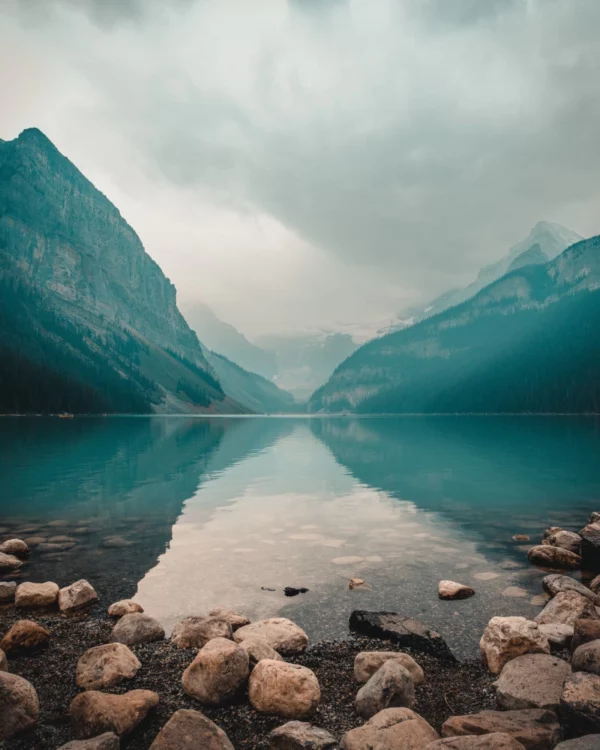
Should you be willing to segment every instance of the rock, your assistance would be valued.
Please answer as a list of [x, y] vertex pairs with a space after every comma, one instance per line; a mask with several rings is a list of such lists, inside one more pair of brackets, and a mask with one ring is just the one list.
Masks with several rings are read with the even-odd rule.
[[0, 651], [0, 671], [8, 671], [8, 663], [7, 658], [5, 653], [1, 648]]
[[583, 644], [577, 647], [574, 651], [572, 657], [572, 665], [573, 671], [581, 671], [588, 672], [600, 675], [600, 640], [595, 640]]
[[54, 582], [38, 583], [24, 582], [17, 587], [15, 597], [15, 606], [24, 608], [48, 607], [56, 603], [58, 597], [59, 589], [58, 585]]
[[175, 625], [171, 634], [171, 642], [175, 644], [178, 648], [194, 648], [199, 649], [206, 645], [209, 641], [215, 638], [233, 639], [233, 633], [231, 623], [225, 619], [214, 617], [188, 617]]
[[525, 542], [529, 542], [530, 540], [530, 536], [525, 534], [517, 534], [512, 536], [512, 540], [518, 542], [524, 543]]
[[536, 623], [541, 624], [558, 623], [568, 625], [574, 625], [576, 619], [599, 619], [593, 604], [588, 598], [583, 596], [575, 591], [562, 591], [555, 595], [535, 618]]
[[586, 672], [575, 672], [565, 684], [561, 700], [561, 712], [570, 728], [573, 734], [600, 733], [600, 676]]
[[344, 735], [341, 742], [341, 750], [424, 750], [433, 742], [440, 738], [438, 734], [423, 718], [413, 711], [407, 708], [392, 708], [381, 711], [362, 726], [351, 730]]
[[554, 534], [558, 532], [563, 530], [562, 527], [554, 526], [552, 527], [548, 527], [543, 533], [543, 539], [547, 539]]
[[600, 522], [596, 522], [587, 525], [579, 532], [582, 540], [581, 545], [582, 566], [587, 570], [596, 572], [600, 571]]
[[598, 598], [591, 590], [580, 582], [568, 576], [557, 574], [549, 574], [542, 581], [542, 585], [545, 591], [552, 597], [559, 593], [566, 591], [574, 591], [588, 598], [595, 603]]
[[247, 651], [233, 641], [223, 638], [213, 638], [200, 650], [194, 660], [183, 673], [182, 682], [184, 691], [201, 702], [210, 705], [220, 705], [232, 699], [240, 690], [248, 678], [249, 672], [249, 657]]
[[199, 711], [186, 709], [180, 709], [174, 713], [156, 737], [149, 750], [235, 750], [224, 731]]
[[327, 731], [305, 722], [297, 721], [291, 721], [271, 731], [269, 735], [269, 750], [340, 750], [336, 739]]
[[91, 605], [98, 600], [97, 594], [93, 587], [83, 578], [68, 586], [60, 589], [58, 599], [59, 609], [66, 614], [71, 614], [82, 610]]
[[540, 630], [538, 624], [523, 617], [493, 617], [489, 622], [480, 641], [480, 649], [483, 661], [492, 673], [499, 674], [506, 663], [519, 656], [529, 653], [550, 654], [550, 645], [547, 638]]
[[28, 681], [21, 677], [6, 671], [0, 671], [0, 744], [3, 740], [11, 738], [19, 733], [31, 728], [36, 724], [39, 713], [39, 704], [36, 691]]
[[509, 661], [503, 668], [499, 678], [495, 684], [497, 702], [500, 709], [513, 710], [531, 708], [558, 710], [565, 681], [571, 676], [571, 667], [568, 662], [545, 654], [526, 654]]
[[14, 556], [21, 559], [25, 559], [29, 556], [30, 552], [28, 545], [22, 539], [10, 539], [0, 544], [0, 553]]
[[408, 617], [394, 612], [374, 612], [362, 610], [355, 610], [351, 613], [349, 625], [350, 630], [364, 635], [389, 641], [402, 647], [433, 654], [448, 660], [455, 661], [455, 658], [441, 635], [417, 620]]
[[598, 575], [590, 582], [589, 587], [591, 591], [597, 595], [600, 595], [600, 575]]
[[413, 708], [415, 700], [414, 684], [408, 671], [396, 661], [389, 660], [384, 663], [358, 692], [355, 704], [357, 714], [365, 719], [371, 718], [378, 712], [387, 708], [402, 707]]
[[251, 667], [254, 667], [260, 661], [264, 659], [283, 660], [282, 656], [269, 645], [267, 639], [263, 636], [254, 635], [256, 636], [249, 636], [239, 643], [240, 646], [248, 652]]
[[578, 555], [581, 553], [581, 542], [582, 540], [579, 534], [561, 529], [549, 535], [546, 539], [547, 543], [552, 546], [565, 549]]
[[527, 554], [529, 560], [533, 563], [541, 567], [556, 568], [577, 569], [581, 567], [582, 562], [582, 558], [578, 555], [565, 549], [548, 545], [539, 545], [531, 548]]
[[416, 661], [409, 655], [401, 652], [381, 651], [375, 651], [373, 652], [361, 652], [355, 657], [354, 666], [354, 676], [357, 683], [362, 684], [367, 682], [384, 663], [390, 660], [396, 661], [408, 671], [415, 685], [420, 684], [424, 682], [424, 674], [422, 669]]
[[365, 583], [364, 579], [358, 578], [351, 578], [349, 581], [349, 589], [353, 589], [361, 586], [365, 584]]
[[450, 717], [442, 726], [442, 737], [449, 737], [497, 733], [506, 733], [513, 737], [528, 750], [551, 750], [560, 739], [560, 725], [554, 712], [541, 709], [527, 709], [510, 711], [482, 711], [476, 714]]
[[234, 641], [240, 642], [250, 635], [261, 635], [265, 637], [269, 645], [275, 650], [284, 655], [291, 655], [303, 653], [308, 643], [308, 637], [302, 629], [290, 620], [286, 618], [273, 618], [256, 622], [238, 629], [234, 634]]
[[96, 691], [88, 691], [78, 694], [72, 701], [69, 708], [69, 714], [77, 738], [90, 738], [106, 732], [113, 732], [120, 737], [129, 733], [142, 722], [148, 713], [158, 705], [159, 697], [155, 692], [144, 690], [135, 690], [119, 695], [109, 694]]
[[17, 583], [13, 581], [0, 581], [0, 604], [8, 603], [14, 600], [17, 587]]
[[545, 635], [549, 642], [551, 650], [559, 650], [570, 646], [574, 631], [573, 626], [557, 623], [539, 624], [539, 630]]
[[117, 735], [112, 732], [107, 732], [98, 736], [85, 740], [74, 740], [60, 747], [58, 750], [119, 750], [120, 746], [120, 741]]
[[439, 740], [429, 745], [426, 750], [524, 750], [524, 746], [514, 738], [505, 733], [492, 733], [486, 735], [457, 737], [447, 738]]
[[300, 719], [309, 717], [316, 709], [320, 701], [320, 688], [315, 674], [309, 669], [299, 665], [273, 660], [261, 660], [254, 669], [249, 679], [249, 696], [250, 702], [254, 709], [260, 712], [291, 719]]
[[7, 554], [0, 552], [0, 573], [5, 573], [12, 572], [17, 570], [21, 567], [23, 563], [16, 556]]
[[600, 639], [600, 620], [581, 619], [574, 622], [574, 632], [571, 644], [571, 650], [572, 652], [583, 644]]
[[164, 639], [165, 633], [161, 624], [154, 618], [144, 613], [133, 613], [124, 616], [117, 622], [112, 631], [113, 640], [130, 646]]
[[0, 642], [0, 648], [7, 653], [22, 650], [29, 650], [43, 646], [49, 641], [50, 633], [46, 629], [34, 622], [29, 620], [17, 620], [11, 627]]
[[234, 631], [246, 625], [250, 624], [250, 619], [243, 615], [232, 610], [230, 610], [224, 607], [217, 607], [210, 609], [209, 616], [228, 621]]
[[80, 657], [76, 669], [76, 685], [86, 690], [100, 690], [110, 688], [118, 684], [124, 680], [133, 678], [141, 666], [140, 662], [127, 646], [121, 643], [109, 643], [90, 648]]
[[102, 546], [108, 548], [121, 548], [131, 546], [135, 543], [127, 540], [120, 536], [110, 536], [104, 538], [102, 542]]
[[600, 523], [600, 512], [592, 512], [592, 513], [588, 522], [588, 524]]
[[567, 740], [560, 743], [556, 746], [555, 750], [598, 750], [600, 747], [600, 734], [592, 734], [594, 735], [589, 735], [575, 739]]
[[459, 600], [472, 597], [475, 593], [475, 590], [463, 584], [448, 580], [441, 580], [438, 585], [438, 595], [440, 599], [451, 600]]
[[108, 615], [111, 617], [119, 618], [125, 615], [135, 613], [143, 613], [144, 611], [143, 607], [138, 603], [129, 599], [121, 600], [110, 605], [108, 609]]

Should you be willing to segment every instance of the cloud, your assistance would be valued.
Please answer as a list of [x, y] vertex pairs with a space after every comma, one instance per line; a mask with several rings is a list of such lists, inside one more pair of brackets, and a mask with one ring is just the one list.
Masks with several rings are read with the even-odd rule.
[[[600, 21], [600, 5], [594, 0], [401, 0], [308, 2], [300, 0], [181, 0], [179, 4], [86, 2], [86, 13], [69, 0], [55, 1], [37, 16], [11, 8], [9, 28], [18, 41], [11, 53], [35, 70], [23, 83], [36, 93], [7, 117], [19, 121], [21, 111], [41, 127], [101, 185], [109, 185], [148, 246], [187, 297], [195, 293], [189, 265], [199, 270], [204, 262], [219, 283], [218, 294], [203, 282], [203, 294], [223, 315], [259, 331], [269, 325], [270, 311], [280, 305], [282, 326], [303, 327], [306, 317], [339, 327], [343, 321], [379, 320], [401, 307], [471, 280], [479, 267], [501, 255], [540, 219], [559, 221], [586, 235], [599, 230], [593, 206], [598, 205], [600, 158], [595, 144], [600, 117], [597, 89], [600, 59], [594, 34]], [[177, 214], [177, 247], [167, 244], [176, 198], [192, 215]], [[205, 248], [227, 236], [227, 263]], [[241, 294], [250, 272], [262, 299]], [[47, 108], [50, 91], [56, 91], [56, 105]], [[44, 95], [35, 84], [39, 76], [45, 80]], [[238, 226], [234, 239], [223, 223]], [[208, 231], [203, 236], [193, 206]], [[235, 292], [227, 300], [226, 278]], [[46, 70], [31, 61], [45, 59]]]

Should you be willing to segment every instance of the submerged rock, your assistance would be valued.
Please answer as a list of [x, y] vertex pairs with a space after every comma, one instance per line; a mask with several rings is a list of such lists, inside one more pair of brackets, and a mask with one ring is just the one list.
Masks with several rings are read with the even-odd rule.
[[249, 657], [247, 651], [229, 639], [221, 638], [214, 638], [209, 641], [198, 653], [194, 660], [183, 673], [182, 684], [184, 691], [202, 703], [210, 705], [220, 705], [232, 699], [241, 689], [248, 679], [249, 671]]
[[387, 708], [402, 707], [413, 708], [415, 700], [414, 684], [408, 671], [396, 661], [387, 660], [370, 678], [367, 682], [358, 692], [355, 705], [357, 714], [365, 719], [369, 719], [380, 711]]
[[125, 644], [129, 646], [144, 643], [152, 642], [164, 639], [165, 635], [163, 627], [155, 618], [143, 613], [133, 613], [124, 616], [117, 622], [112, 631], [113, 640]]
[[492, 673], [499, 674], [506, 663], [519, 656], [529, 653], [550, 654], [550, 645], [547, 638], [540, 630], [538, 624], [523, 617], [493, 617], [489, 622], [480, 641], [480, 649], [483, 661]]
[[572, 670], [569, 663], [555, 657], [543, 654], [526, 654], [510, 661], [505, 665], [495, 686], [498, 706], [503, 709], [510, 710], [534, 708], [557, 710], [559, 706], [564, 684], [571, 675]]
[[83, 610], [95, 603], [99, 598], [94, 588], [83, 578], [68, 586], [60, 589], [58, 599], [59, 606], [60, 610], [66, 614], [72, 614]]
[[372, 748], [376, 750], [424, 750], [433, 742], [439, 738], [438, 733], [420, 716], [409, 708], [392, 708], [381, 711], [362, 726], [351, 730], [344, 735], [341, 742], [341, 750], [366, 750]]
[[15, 606], [23, 608], [32, 608], [52, 606], [58, 600], [59, 588], [57, 584], [53, 582], [38, 583], [24, 582], [17, 587], [15, 597]]
[[127, 646], [121, 643], [109, 643], [90, 648], [80, 657], [76, 669], [76, 685], [86, 690], [100, 690], [113, 687], [124, 680], [133, 678], [141, 666], [140, 662]]
[[336, 739], [328, 732], [307, 722], [291, 721], [271, 731], [269, 735], [269, 750], [340, 750]]
[[127, 614], [140, 613], [145, 612], [141, 604], [129, 599], [121, 600], [110, 605], [108, 609], [108, 615], [111, 617], [120, 618]]
[[38, 624], [30, 620], [17, 620], [11, 627], [0, 642], [0, 648], [7, 653], [20, 650], [28, 650], [38, 648], [43, 646], [48, 642], [50, 635], [49, 631]]
[[475, 593], [475, 590], [463, 584], [448, 580], [441, 580], [438, 585], [438, 595], [440, 599], [456, 600], [460, 600], [472, 597]]
[[234, 634], [234, 640], [239, 643], [249, 636], [260, 635], [265, 637], [269, 645], [275, 650], [284, 655], [291, 655], [303, 653], [308, 643], [308, 636], [298, 625], [286, 618], [273, 618], [256, 622], [238, 629]]
[[146, 690], [134, 690], [120, 695], [109, 694], [96, 691], [89, 691], [78, 694], [72, 701], [69, 708], [69, 713], [77, 738], [90, 738], [106, 732], [113, 732], [121, 737], [131, 732], [159, 702], [159, 696], [154, 692]]
[[385, 651], [374, 651], [372, 652], [361, 652], [355, 657], [354, 666], [354, 676], [357, 683], [362, 684], [368, 681], [383, 664], [390, 660], [398, 662], [402, 666], [409, 672], [414, 684], [421, 684], [424, 680], [424, 672], [417, 662], [409, 655], [401, 652]]
[[529, 560], [536, 565], [543, 567], [554, 568], [577, 569], [581, 567], [582, 562], [582, 558], [578, 555], [565, 549], [548, 545], [539, 545], [531, 548], [527, 554]]
[[28, 681], [21, 677], [4, 671], [0, 671], [0, 742], [11, 738], [19, 733], [29, 729], [34, 726], [37, 721], [39, 713], [39, 703], [37, 694], [33, 686]]
[[199, 711], [186, 709], [180, 709], [174, 713], [159, 733], [151, 745], [149, 750], [235, 750], [224, 731]]
[[539, 709], [527, 709], [525, 710], [497, 711], [482, 711], [476, 714], [450, 717], [442, 726], [442, 737], [449, 737], [498, 733], [508, 734], [517, 740], [528, 750], [550, 750], [560, 741], [560, 725], [555, 712]]
[[250, 702], [254, 709], [260, 712], [291, 719], [299, 719], [306, 718], [313, 714], [319, 704], [321, 695], [318, 681], [312, 670], [302, 666], [274, 660], [262, 660], [256, 666], [250, 676], [249, 687], [249, 696]]
[[175, 625], [171, 634], [171, 642], [175, 644], [178, 648], [194, 648], [199, 649], [203, 647], [212, 639], [218, 638], [233, 639], [233, 634], [232, 627], [229, 621], [223, 618], [215, 617], [195, 617], [191, 616], [186, 618]]

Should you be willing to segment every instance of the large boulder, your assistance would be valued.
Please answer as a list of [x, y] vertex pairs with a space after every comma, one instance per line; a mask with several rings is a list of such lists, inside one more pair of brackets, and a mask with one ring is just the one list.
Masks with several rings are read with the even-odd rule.
[[573, 626], [556, 623], [540, 624], [539, 627], [540, 631], [545, 635], [549, 642], [551, 650], [561, 650], [570, 646], [574, 631], [574, 627]]
[[447, 737], [501, 733], [510, 734], [528, 750], [551, 750], [560, 739], [560, 725], [556, 714], [551, 711], [539, 709], [527, 709], [508, 711], [482, 711], [476, 714], [450, 717], [442, 726], [442, 736]]
[[568, 662], [545, 654], [526, 654], [509, 661], [503, 668], [499, 678], [495, 685], [498, 706], [503, 709], [510, 710], [534, 708], [558, 710], [565, 681], [571, 676], [571, 667]]
[[600, 676], [586, 672], [575, 672], [565, 684], [561, 700], [561, 711], [574, 734], [596, 733], [600, 732]]
[[474, 589], [463, 584], [449, 580], [441, 580], [438, 585], [438, 595], [440, 599], [447, 600], [460, 600], [472, 597], [475, 593]]
[[555, 750], [598, 750], [600, 747], [600, 734], [595, 734], [564, 741], [560, 743], [556, 746]]
[[14, 556], [21, 559], [25, 559], [29, 556], [30, 552], [28, 545], [22, 539], [10, 539], [0, 544], [0, 553]]
[[17, 587], [17, 583], [13, 581], [0, 581], [0, 604], [5, 604], [14, 601], [15, 596]]
[[152, 642], [164, 639], [165, 633], [161, 624], [154, 618], [144, 613], [133, 613], [124, 616], [117, 622], [112, 631], [113, 640], [125, 644], [129, 646], [144, 643]]
[[76, 685], [86, 690], [100, 690], [110, 688], [125, 680], [133, 678], [141, 667], [141, 663], [125, 644], [119, 643], [107, 643], [89, 649], [79, 658], [76, 669]]
[[354, 676], [357, 683], [362, 684], [368, 681], [384, 663], [391, 660], [397, 662], [408, 671], [415, 685], [423, 683], [424, 679], [424, 674], [422, 669], [416, 661], [409, 655], [401, 652], [379, 651], [372, 652], [361, 652], [355, 657], [354, 666]]
[[349, 625], [352, 631], [374, 638], [382, 639], [398, 645], [402, 648], [407, 648], [433, 654], [448, 660], [455, 661], [455, 658], [441, 635], [417, 620], [394, 612], [376, 612], [361, 610], [355, 610], [351, 613]]
[[92, 586], [83, 578], [68, 586], [60, 589], [58, 599], [60, 611], [66, 614], [72, 614], [83, 610], [95, 603], [98, 599], [98, 595]]
[[120, 618], [127, 614], [140, 613], [144, 612], [142, 605], [130, 599], [126, 599], [115, 602], [108, 607], [108, 615], [111, 617]]
[[263, 636], [254, 635], [256, 636], [249, 636], [238, 644], [247, 651], [250, 659], [250, 666], [253, 667], [260, 661], [264, 659], [269, 659], [282, 661], [283, 657], [269, 645], [267, 639]]
[[8, 573], [16, 571], [21, 567], [23, 563], [20, 559], [15, 556], [0, 552], [0, 573]]
[[293, 655], [303, 653], [308, 643], [308, 636], [300, 627], [287, 618], [271, 618], [244, 626], [235, 631], [234, 640], [239, 643], [249, 636], [260, 635], [265, 637], [269, 645], [275, 650], [284, 655]]
[[595, 603], [598, 599], [597, 595], [582, 583], [568, 576], [560, 574], [551, 574], [544, 577], [542, 581], [542, 585], [545, 591], [552, 597], [564, 591], [575, 591], [581, 595], [586, 597]]
[[527, 554], [529, 560], [533, 563], [541, 567], [552, 568], [577, 569], [581, 567], [582, 559], [579, 555], [562, 548], [542, 544], [531, 548]]
[[199, 649], [203, 647], [211, 640], [215, 638], [219, 638], [232, 639], [233, 635], [232, 627], [229, 621], [223, 618], [211, 617], [207, 618], [203, 617], [195, 617], [191, 616], [186, 618], [175, 625], [171, 634], [171, 642], [175, 644], [178, 648], [194, 648]]
[[400, 707], [413, 708], [415, 700], [414, 684], [408, 671], [396, 661], [389, 660], [384, 663], [358, 692], [355, 704], [357, 714], [365, 719], [369, 719], [380, 711], [387, 708]]
[[336, 739], [328, 732], [307, 722], [295, 721], [290, 721], [272, 731], [269, 735], [269, 750], [340, 750]]
[[314, 673], [309, 669], [299, 665], [273, 660], [261, 660], [254, 669], [249, 679], [249, 696], [250, 702], [254, 709], [260, 712], [291, 719], [301, 719], [306, 718], [313, 714], [319, 704], [321, 695], [318, 681]]
[[596, 522], [587, 525], [579, 532], [582, 540], [581, 545], [582, 567], [587, 570], [598, 572], [600, 571], [600, 522]]
[[0, 671], [0, 743], [34, 726], [37, 721], [39, 713], [39, 704], [36, 691], [28, 681], [21, 677], [5, 671]]
[[499, 674], [506, 663], [519, 656], [529, 653], [550, 654], [550, 645], [547, 638], [540, 630], [538, 624], [523, 617], [493, 617], [489, 622], [480, 641], [480, 649], [483, 661], [491, 672]]
[[210, 705], [220, 705], [232, 699], [241, 689], [248, 678], [249, 672], [249, 657], [247, 651], [229, 639], [221, 638], [214, 638], [209, 641], [198, 653], [194, 660], [183, 673], [182, 682], [184, 691], [201, 702]]
[[57, 584], [53, 582], [38, 583], [24, 582], [17, 587], [15, 595], [15, 606], [23, 608], [28, 608], [49, 607], [56, 603], [59, 592], [59, 588]]
[[351, 730], [344, 735], [341, 742], [341, 750], [424, 750], [433, 742], [439, 738], [438, 733], [420, 716], [409, 708], [392, 708], [381, 711], [362, 726]]
[[215, 607], [209, 611], [209, 617], [214, 617], [227, 620], [230, 624], [233, 631], [250, 624], [251, 620], [244, 615], [236, 612], [225, 607]]
[[199, 711], [186, 709], [180, 709], [174, 713], [156, 737], [149, 750], [235, 750], [224, 731]]
[[582, 619], [575, 620], [574, 627], [574, 631], [571, 643], [571, 650], [572, 652], [580, 646], [586, 643], [600, 639], [600, 620]]
[[557, 594], [549, 601], [541, 612], [535, 618], [535, 622], [539, 624], [561, 624], [574, 626], [576, 619], [591, 619], [596, 620], [600, 619], [591, 600], [575, 591], [570, 590], [561, 592]]
[[550, 534], [544, 541], [545, 543], [555, 547], [562, 548], [574, 553], [580, 556], [581, 544], [581, 539], [580, 535], [573, 532], [561, 529]]
[[578, 646], [574, 651], [572, 657], [572, 667], [574, 672], [581, 671], [589, 672], [600, 675], [600, 640], [594, 640]]
[[0, 642], [0, 648], [7, 653], [22, 650], [31, 650], [46, 645], [51, 634], [45, 628], [30, 620], [17, 620], [11, 627]]
[[505, 733], [493, 733], [488, 735], [456, 737], [440, 739], [428, 746], [426, 750], [524, 750], [524, 746], [514, 738]]
[[81, 740], [74, 740], [60, 747], [58, 750], [120, 750], [120, 741], [118, 736], [112, 732], [106, 732], [98, 736], [89, 739]]
[[158, 705], [159, 697], [155, 692], [146, 690], [135, 690], [119, 695], [109, 694], [96, 691], [88, 691], [78, 694], [72, 701], [69, 708], [69, 715], [77, 738], [90, 738], [106, 732], [113, 732], [120, 737], [129, 733], [142, 722], [149, 712]]

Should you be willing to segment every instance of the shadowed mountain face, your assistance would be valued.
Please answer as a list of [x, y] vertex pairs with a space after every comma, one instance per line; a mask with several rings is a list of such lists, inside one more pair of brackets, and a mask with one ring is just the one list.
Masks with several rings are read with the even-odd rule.
[[351, 411], [363, 413], [583, 413], [600, 413], [600, 236], [572, 245], [554, 260], [544, 264], [527, 265], [506, 275], [480, 292], [472, 299], [411, 327], [370, 342], [358, 350], [339, 367], [325, 386], [314, 393], [309, 405], [311, 411]]

